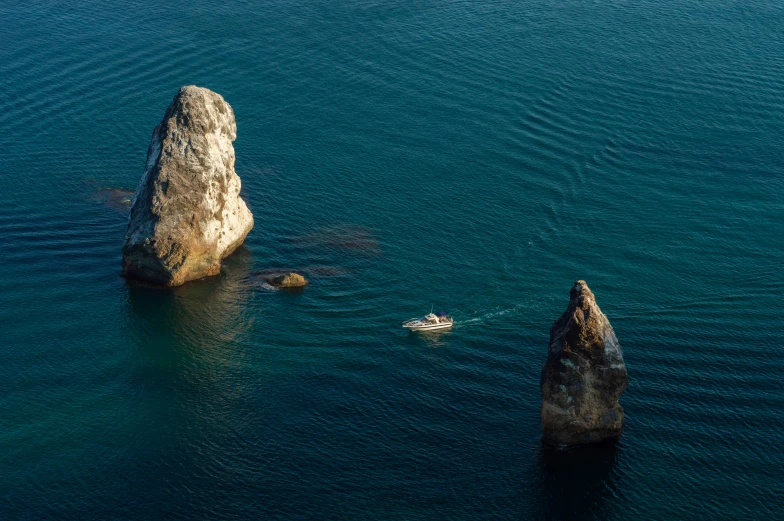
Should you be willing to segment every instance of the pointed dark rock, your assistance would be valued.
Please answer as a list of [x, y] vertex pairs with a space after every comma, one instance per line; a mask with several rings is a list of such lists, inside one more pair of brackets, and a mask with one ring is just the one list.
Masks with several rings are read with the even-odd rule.
[[596, 303], [595, 298], [585, 281], [580, 280], [575, 283], [570, 293], [570, 302], [567, 309], [551, 328], [548, 358], [541, 375], [542, 406], [541, 411], [543, 442], [559, 445], [573, 445], [596, 442], [621, 436], [624, 412], [618, 401], [627, 386], [627, 373], [620, 346], [611, 325]]

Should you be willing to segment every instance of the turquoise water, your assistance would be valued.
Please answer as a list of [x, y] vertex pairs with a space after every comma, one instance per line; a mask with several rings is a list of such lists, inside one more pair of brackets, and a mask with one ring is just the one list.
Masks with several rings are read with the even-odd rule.
[[[782, 315], [784, 214], [784, 7], [777, 1], [534, 0], [527, 2], [238, 1], [172, 2], [1, 2], [0, 19], [0, 519], [44, 519], [774, 519], [784, 508]], [[179, 86], [206, 86], [224, 95], [237, 115], [236, 167], [257, 223], [243, 248], [227, 261], [220, 276], [171, 290], [128, 285], [120, 276], [120, 249], [128, 212], [126, 199], [141, 175], [150, 135]], [[567, 305], [571, 283], [586, 278], [623, 345], [631, 384], [622, 399], [628, 419], [619, 443], [570, 451], [545, 450], [539, 442], [539, 372], [545, 361], [550, 326]], [[431, 308], [450, 310], [458, 324], [448, 334], [409, 336], [398, 324]], [[300, 295], [267, 290], [260, 282], [264, 270], [297, 269], [313, 282]]]

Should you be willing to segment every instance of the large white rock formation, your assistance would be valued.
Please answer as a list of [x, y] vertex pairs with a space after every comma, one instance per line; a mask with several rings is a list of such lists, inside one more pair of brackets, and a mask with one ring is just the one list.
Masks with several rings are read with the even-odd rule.
[[219, 273], [221, 261], [241, 245], [254, 224], [253, 216], [239, 195], [241, 182], [234, 170], [235, 155], [232, 143], [236, 137], [236, 123], [232, 108], [220, 95], [205, 88], [186, 86], [181, 88], [168, 108], [160, 124], [155, 128], [147, 155], [146, 167], [135, 193], [123, 246], [123, 271], [126, 277], [140, 279], [167, 286], [176, 286], [188, 281]]

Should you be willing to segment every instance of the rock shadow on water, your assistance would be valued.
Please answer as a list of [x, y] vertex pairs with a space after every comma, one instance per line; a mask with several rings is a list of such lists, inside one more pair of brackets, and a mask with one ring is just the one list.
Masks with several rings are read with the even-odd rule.
[[614, 472], [620, 447], [619, 440], [608, 440], [603, 442], [566, 448], [542, 444], [538, 450], [535, 467], [537, 485], [533, 504], [534, 510], [531, 519], [546, 520], [594, 520], [612, 517], [610, 510], [619, 508], [616, 496], [613, 491], [616, 487], [613, 480], [618, 478]]

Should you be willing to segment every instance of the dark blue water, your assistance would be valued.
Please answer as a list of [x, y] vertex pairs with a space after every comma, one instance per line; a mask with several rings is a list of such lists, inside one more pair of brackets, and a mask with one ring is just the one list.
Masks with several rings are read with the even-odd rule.
[[[603, 0], [384, 2], [367, 0], [172, 2], [0, 2], [0, 519], [23, 519], [461, 519], [774, 519], [784, 510], [782, 295], [784, 291], [784, 4], [774, 0]], [[224, 95], [237, 115], [236, 167], [257, 222], [244, 247], [226, 263], [220, 276], [169, 291], [129, 285], [119, 276], [128, 194], [142, 173], [148, 141], [173, 95], [185, 83], [208, 87]], [[625, 431], [618, 444], [568, 451], [544, 450], [539, 442], [539, 373], [546, 356], [549, 327], [567, 305], [569, 288], [576, 278], [587, 279], [623, 345], [631, 384], [621, 400], [627, 412]], [[408, 336], [399, 322], [432, 307], [451, 311], [458, 323], [453, 331], [435, 336]], [[296, 268], [313, 282], [301, 295], [267, 291], [256, 272]]]

